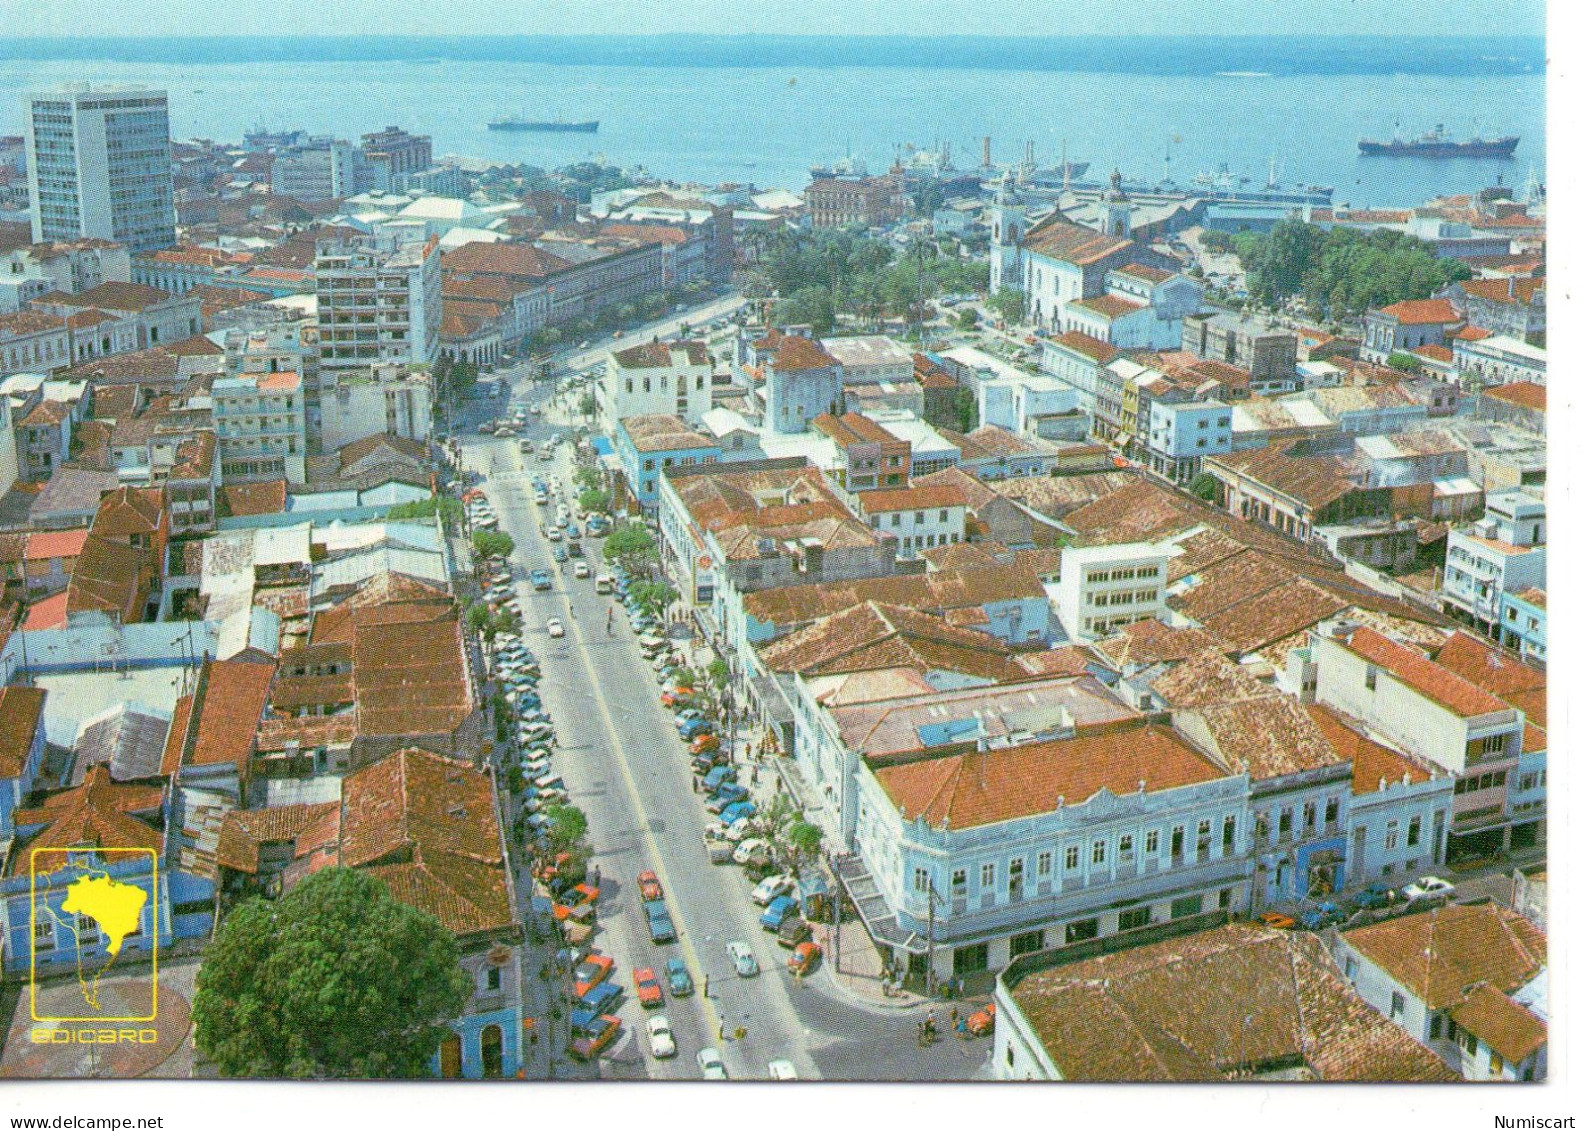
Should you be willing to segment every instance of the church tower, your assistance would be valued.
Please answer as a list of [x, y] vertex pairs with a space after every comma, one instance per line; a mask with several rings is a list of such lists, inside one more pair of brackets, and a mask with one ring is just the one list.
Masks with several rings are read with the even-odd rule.
[[1103, 197], [1104, 229], [1105, 234], [1122, 238], [1131, 238], [1130, 219], [1133, 205], [1123, 190], [1120, 171], [1114, 169], [1111, 179], [1110, 187]]
[[1025, 213], [1012, 191], [1012, 173], [1004, 174], [997, 192], [991, 215], [992, 238], [991, 245], [991, 294], [1003, 289], [1023, 289], [1023, 283], [1020, 241], [1024, 236]]

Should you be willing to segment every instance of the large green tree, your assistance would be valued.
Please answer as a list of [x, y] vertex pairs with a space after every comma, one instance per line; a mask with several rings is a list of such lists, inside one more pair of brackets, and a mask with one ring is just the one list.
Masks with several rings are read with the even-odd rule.
[[601, 551], [606, 561], [619, 563], [631, 574], [644, 569], [658, 561], [658, 553], [652, 534], [642, 523], [624, 522], [615, 527], [607, 538]]
[[253, 898], [232, 910], [205, 951], [192, 1008], [198, 1051], [227, 1077], [410, 1078], [425, 1076], [449, 1021], [462, 1013], [471, 991], [454, 936], [434, 916], [395, 899], [381, 882], [363, 872], [335, 866], [311, 876], [275, 903]]

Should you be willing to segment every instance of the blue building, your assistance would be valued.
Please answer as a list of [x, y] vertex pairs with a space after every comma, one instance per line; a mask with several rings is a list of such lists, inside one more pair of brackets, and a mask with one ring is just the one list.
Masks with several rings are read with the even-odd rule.
[[167, 854], [163, 832], [165, 791], [160, 784], [115, 783], [106, 765], [91, 766], [82, 785], [45, 797], [38, 805], [14, 811], [16, 842], [0, 892], [3, 909], [5, 969], [10, 973], [64, 968], [79, 961], [103, 965], [110, 941], [89, 918], [65, 909], [71, 884], [80, 878], [104, 876], [144, 892], [137, 928], [125, 937], [119, 962], [147, 959], [155, 939], [162, 948], [176, 939], [204, 937], [212, 924], [213, 887], [206, 879], [181, 871]]
[[628, 493], [650, 512], [658, 506], [660, 473], [664, 468], [718, 462], [723, 453], [715, 440], [690, 428], [682, 418], [672, 415], [644, 415], [625, 418], [617, 422], [613, 439]]
[[7, 686], [0, 690], [0, 839], [13, 832], [12, 815], [32, 790], [42, 762], [45, 745], [43, 708], [46, 694], [42, 689], [19, 686]]

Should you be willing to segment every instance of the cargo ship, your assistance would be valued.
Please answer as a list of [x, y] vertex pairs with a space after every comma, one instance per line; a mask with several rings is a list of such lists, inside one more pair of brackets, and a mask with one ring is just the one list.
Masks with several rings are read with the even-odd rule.
[[515, 117], [511, 117], [487, 122], [488, 129], [493, 131], [591, 133], [597, 132], [600, 124], [598, 120], [577, 122], [553, 121], [533, 121]]
[[1387, 142], [1362, 139], [1358, 142], [1360, 154], [1374, 156], [1399, 156], [1437, 158], [1457, 158], [1462, 157], [1507, 159], [1512, 157], [1520, 139], [1516, 136], [1487, 139], [1476, 137], [1463, 141], [1453, 140], [1440, 124], [1431, 131], [1416, 139], [1404, 140], [1395, 137]]

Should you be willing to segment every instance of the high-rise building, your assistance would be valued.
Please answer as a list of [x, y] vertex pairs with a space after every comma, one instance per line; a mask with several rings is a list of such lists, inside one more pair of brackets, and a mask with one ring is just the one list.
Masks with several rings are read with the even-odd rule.
[[321, 375], [337, 369], [364, 368], [386, 361], [425, 366], [433, 362], [438, 352], [441, 314], [441, 274], [438, 241], [414, 242], [390, 249], [380, 247], [372, 237], [324, 238], [317, 243], [315, 267]]
[[362, 152], [368, 167], [370, 187], [390, 191], [400, 191], [408, 188], [408, 175], [426, 171], [432, 166], [432, 146], [430, 136], [412, 135], [396, 126], [387, 126], [383, 131], [362, 135]]
[[167, 93], [161, 89], [72, 87], [34, 92], [28, 96], [26, 142], [29, 192], [33, 207], [32, 230], [34, 242], [67, 242], [85, 237], [113, 240], [135, 253], [156, 250], [175, 244], [175, 214]]

